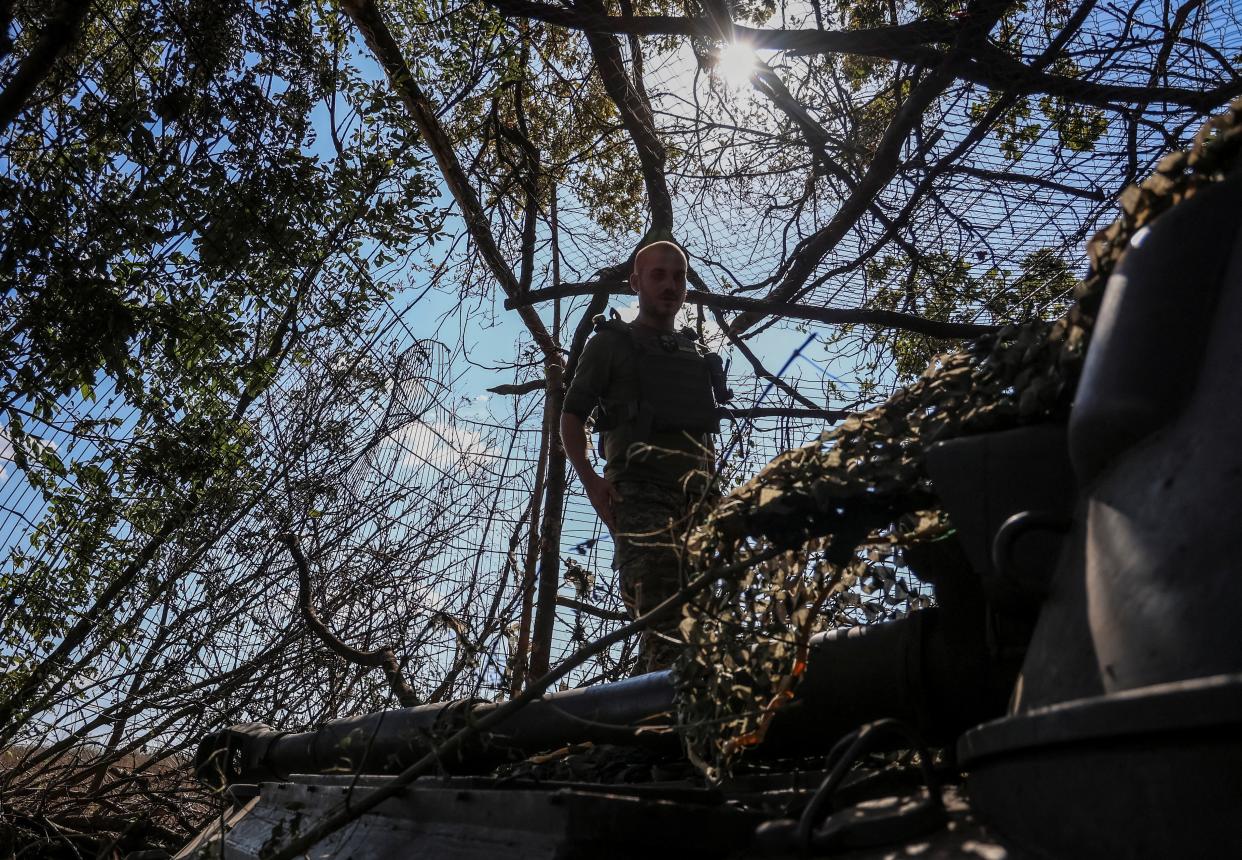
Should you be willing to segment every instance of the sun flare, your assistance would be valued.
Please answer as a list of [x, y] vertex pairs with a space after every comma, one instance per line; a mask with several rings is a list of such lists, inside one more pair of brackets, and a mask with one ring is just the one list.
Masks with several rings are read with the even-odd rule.
[[754, 50], [747, 44], [740, 42], [727, 44], [719, 53], [716, 69], [716, 74], [730, 89], [739, 89], [747, 85], [757, 66], [757, 56]]

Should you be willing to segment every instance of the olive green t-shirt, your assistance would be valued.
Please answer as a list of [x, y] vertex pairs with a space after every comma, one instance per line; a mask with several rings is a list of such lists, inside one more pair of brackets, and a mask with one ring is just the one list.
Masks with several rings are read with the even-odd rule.
[[[642, 481], [691, 489], [703, 484], [713, 465], [713, 438], [711, 434], [693, 434], [685, 432], [652, 432], [646, 440], [635, 441], [624, 425], [615, 430], [603, 432], [603, 448], [606, 464], [603, 475], [611, 481]], [[638, 403], [639, 397], [639, 374], [634, 359], [634, 346], [626, 333], [606, 328], [598, 331], [587, 343], [566, 394], [563, 409], [585, 421], [595, 407], [601, 403], [615, 407]], [[633, 337], [651, 339], [654, 348], [660, 332], [640, 324], [631, 324]]]

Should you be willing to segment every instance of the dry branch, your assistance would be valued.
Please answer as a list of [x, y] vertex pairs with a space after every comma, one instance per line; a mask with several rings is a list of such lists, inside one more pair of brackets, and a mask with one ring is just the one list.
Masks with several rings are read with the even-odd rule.
[[750, 408], [726, 409], [721, 410], [722, 416], [732, 419], [751, 419], [773, 417], [815, 419], [833, 422], [841, 420], [853, 414], [853, 410], [838, 410], [818, 408], [778, 407], [748, 407]]
[[[50, 652], [31, 669], [19, 686], [0, 702], [0, 747], [9, 743], [20, 729], [22, 719], [47, 707], [54, 697], [55, 685], [36, 698], [39, 688], [65, 668], [72, 653], [83, 644], [114, 605], [156, 558], [173, 536], [196, 514], [200, 501], [199, 491], [191, 490], [173, 508], [131, 561], [101, 592]], [[356, 207], [330, 231], [324, 254], [302, 274], [262, 356], [263, 361], [278, 369], [302, 333], [296, 325], [298, 314], [309, 291], [349, 226], [361, 214]], [[241, 421], [275, 376], [274, 370], [272, 375], [251, 377], [231, 412], [230, 421]], [[80, 668], [110, 643], [106, 636], [77, 662]], [[260, 498], [258, 493], [234, 514], [233, 521], [239, 520]], [[206, 551], [211, 541], [201, 541], [189, 555], [191, 559]]]
[[[870, 325], [914, 332], [937, 338], [953, 339], [972, 338], [997, 331], [1001, 327], [997, 325], [942, 321], [902, 312], [863, 308], [844, 309], [820, 307], [688, 290], [686, 302], [724, 310], [748, 312], [761, 316], [772, 315], [836, 325]], [[628, 282], [604, 282], [572, 283], [555, 287], [536, 290], [505, 302], [506, 309], [569, 296], [592, 295], [604, 292], [615, 295], [630, 295]]]
[[540, 447], [536, 467], [535, 477], [527, 513], [528, 521], [528, 543], [522, 571], [521, 600], [518, 638], [514, 652], [510, 659], [512, 670], [510, 682], [510, 695], [515, 696], [520, 692], [528, 674], [529, 653], [540, 542], [541, 515], [549, 456], [550, 440], [545, 416], [540, 437]]
[[[791, 301], [828, 254], [859, 221], [878, 195], [892, 180], [901, 168], [900, 156], [907, 139], [920, 124], [926, 111], [953, 82], [970, 50], [985, 42], [989, 30], [1009, 4], [1006, 0], [984, 0], [971, 4], [958, 29], [952, 48], [914, 87], [888, 124], [863, 175], [825, 226], [800, 242], [781, 274], [781, 281], [767, 294], [766, 303]], [[739, 333], [752, 326], [773, 310], [762, 309], [740, 313], [732, 322], [731, 329]], [[925, 334], [930, 332], [911, 328]]]
[[[652, 230], [662, 232], [671, 231], [673, 224], [673, 206], [665, 175], [666, 151], [656, 131], [653, 112], [644, 91], [635, 85], [635, 80], [627, 74], [619, 44], [615, 35], [600, 31], [587, 31], [585, 35], [606, 92], [619, 111], [622, 123], [631, 139], [639, 158], [646, 190]], [[603, 15], [604, 6], [601, 0], [579, 0], [578, 7], [594, 15]]]
[[535, 379], [522, 383], [515, 383], [503, 384], [493, 387], [487, 389], [488, 392], [503, 396], [512, 395], [522, 395], [546, 389], [546, 380]]
[[557, 606], [581, 612], [608, 621], [630, 621], [630, 616], [623, 612], [609, 610], [601, 608], [579, 600], [562, 596], [557, 596], [556, 601]]
[[751, 365], [756, 376], [769, 382], [792, 397], [796, 401], [811, 409], [818, 409], [817, 405], [798, 391], [795, 387], [778, 376], [770, 372], [763, 364], [759, 357], [749, 348], [741, 337], [732, 331], [718, 309], [712, 308], [713, 314], [718, 325], [733, 345], [738, 349]]
[[957, 174], [969, 176], [991, 182], [1022, 184], [1029, 184], [1040, 188], [1099, 202], [1105, 201], [1109, 196], [1104, 190], [1097, 188], [1081, 188], [1042, 177], [1026, 175], [1011, 171], [989, 170], [963, 164], [953, 164], [939, 171], [950, 175]]
[[414, 691], [404, 679], [392, 646], [383, 646], [370, 651], [362, 651], [347, 644], [334, 634], [320, 618], [311, 603], [311, 582], [308, 562], [301, 550], [297, 538], [293, 534], [285, 533], [277, 537], [288, 549], [297, 567], [299, 584], [298, 603], [302, 615], [311, 631], [334, 653], [351, 663], [368, 668], [381, 668], [391, 689], [403, 707], [415, 707], [421, 703]]
[[560, 365], [548, 365], [547, 370], [547, 387], [544, 416], [544, 431], [547, 444], [547, 465], [543, 514], [540, 537], [537, 589], [529, 659], [529, 671], [536, 676], [545, 674], [551, 664], [551, 651], [556, 612], [557, 591], [560, 583], [560, 545], [563, 521], [567, 460], [559, 429], [564, 392], [563, 371]]
[[[735, 37], [757, 48], [806, 53], [842, 53], [925, 64], [938, 58], [934, 46], [951, 40], [955, 32], [954, 24], [934, 21], [918, 21], [909, 24], [858, 30], [770, 30], [753, 28], [734, 23], [732, 27]], [[677, 35], [691, 37], [720, 38], [720, 23], [712, 16], [610, 16], [599, 12], [523, 0], [486, 0], [489, 4], [508, 17], [523, 17], [586, 31], [640, 35]]]

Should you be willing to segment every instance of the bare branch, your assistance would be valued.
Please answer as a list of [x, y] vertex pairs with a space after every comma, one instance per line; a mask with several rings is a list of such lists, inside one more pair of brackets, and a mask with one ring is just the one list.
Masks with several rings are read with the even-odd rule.
[[566, 483], [567, 457], [559, 432], [562, 405], [565, 391], [563, 368], [559, 365], [547, 365], [547, 371], [544, 420], [548, 454], [543, 514], [540, 535], [537, 593], [529, 659], [529, 671], [537, 676], [546, 673], [551, 663], [551, 650], [555, 621], [555, 605], [560, 579], [560, 544], [563, 522]]
[[[718, 325], [734, 347], [738, 349], [751, 365], [756, 376], [768, 381], [789, 395], [796, 401], [811, 409], [820, 408], [812, 401], [803, 395], [794, 387], [778, 376], [768, 371], [759, 358], [749, 347], [740, 336], [733, 332], [718, 309], [712, 308], [713, 315]], [[739, 410], [731, 414], [736, 415]]]
[[752, 408], [726, 409], [721, 410], [723, 416], [732, 419], [752, 419], [774, 417], [814, 419], [826, 421], [832, 423], [843, 419], [855, 413], [851, 410], [837, 410], [818, 408], [775, 407], [750, 407]]
[[630, 616], [623, 612], [614, 611], [603, 609], [579, 600], [557, 595], [556, 604], [561, 607], [588, 614], [604, 620], [626, 622], [630, 621]]
[[[868, 325], [909, 331], [943, 339], [973, 338], [998, 331], [998, 325], [941, 321], [903, 312], [862, 308], [849, 309], [827, 308], [689, 290], [687, 294], [687, 302], [724, 310], [732, 310], [755, 314], [756, 318], [772, 315], [836, 325]], [[506, 308], [515, 307], [561, 297], [598, 294], [602, 291], [615, 295], [630, 295], [629, 286], [623, 282], [590, 282], [536, 290], [505, 303]]]
[[299, 582], [298, 602], [300, 611], [309, 628], [331, 651], [349, 662], [368, 668], [380, 668], [385, 675], [390, 688], [403, 707], [414, 707], [420, 704], [418, 697], [403, 677], [392, 646], [383, 646], [370, 651], [363, 651], [348, 645], [335, 635], [320, 618], [311, 604], [311, 582], [308, 562], [301, 550], [296, 536], [290, 533], [278, 535], [278, 540], [287, 547], [295, 563]]
[[546, 380], [535, 379], [524, 383], [515, 383], [503, 384], [487, 389], [488, 392], [503, 396], [512, 395], [518, 396], [546, 389]]
[[[652, 230], [671, 231], [673, 224], [672, 202], [664, 172], [667, 155], [655, 129], [654, 117], [644, 92], [635, 87], [634, 80], [627, 74], [617, 38], [613, 34], [596, 31], [587, 31], [586, 36], [605, 90], [618, 109], [623, 124], [633, 142], [639, 158], [647, 194]], [[604, 8], [601, 0], [579, 0], [579, 7], [593, 14], [602, 14]]]
[[[733, 24], [734, 35], [755, 48], [805, 53], [845, 53], [924, 64], [938, 60], [939, 53], [930, 46], [951, 41], [956, 31], [956, 25], [934, 21], [919, 21], [903, 25], [851, 31], [813, 30], [765, 30]], [[590, 32], [720, 38], [720, 24], [710, 16], [610, 16], [595, 10], [573, 9], [525, 0], [486, 0], [506, 16], [528, 18]]]
[[1034, 185], [1041, 188], [1100, 202], [1105, 201], [1109, 196], [1104, 190], [1096, 188], [1085, 189], [1041, 177], [1025, 175], [1010, 171], [997, 171], [983, 169], [964, 164], [953, 164], [944, 168], [943, 173], [951, 175], [958, 174], [996, 182]]
[[[769, 293], [766, 300], [780, 302], [791, 299], [813, 273], [823, 259], [858, 221], [880, 192], [895, 176], [900, 166], [900, 154], [908, 136], [920, 123], [926, 110], [952, 82], [961, 63], [961, 57], [975, 45], [984, 41], [987, 33], [1007, 3], [992, 1], [972, 4], [951, 52], [917, 84], [890, 121], [863, 176], [826, 225], [818, 231], [800, 242], [780, 282]], [[759, 321], [768, 311], [750, 311], [739, 314], [732, 322], [733, 331], [740, 332]]]
[[[1109, 108], [1152, 101], [1185, 106], [1204, 112], [1218, 106], [1242, 92], [1242, 80], [1205, 91], [1173, 87], [1157, 88], [1094, 82], [1044, 72], [1023, 64], [996, 47], [980, 43], [967, 54], [955, 72], [961, 79], [1013, 94], [1053, 94], [1080, 104]], [[736, 36], [756, 48], [786, 51], [795, 55], [838, 53], [894, 60], [920, 66], [934, 66], [944, 61], [948, 55], [941, 46], [955, 39], [963, 25], [918, 20], [909, 24], [855, 31], [807, 30], [767, 30], [735, 25]], [[531, 18], [592, 33], [624, 33], [719, 38], [718, 24], [709, 16], [611, 16], [520, 0], [487, 0], [506, 16]]]
[[1208, 90], [1194, 90], [1183, 88], [1117, 84], [1072, 78], [1037, 70], [1018, 61], [996, 46], [985, 44], [979, 46], [976, 53], [959, 72], [963, 79], [984, 85], [993, 90], [1018, 95], [1047, 94], [1057, 96], [1071, 102], [1108, 109], [1116, 109], [1124, 105], [1160, 102], [1188, 107], [1203, 113], [1226, 103], [1242, 92], [1242, 79]]

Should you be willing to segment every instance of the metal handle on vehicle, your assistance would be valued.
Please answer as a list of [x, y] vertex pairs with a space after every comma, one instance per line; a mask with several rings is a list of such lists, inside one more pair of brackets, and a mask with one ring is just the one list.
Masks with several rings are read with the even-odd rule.
[[1035, 510], [1028, 510], [1011, 515], [999, 528], [993, 540], [992, 549], [993, 568], [997, 576], [1014, 581], [1033, 596], [1042, 599], [1048, 595], [1048, 583], [1046, 578], [1035, 579], [1023, 572], [1013, 559], [1013, 551], [1018, 538], [1031, 531], [1047, 531], [1063, 535], [1068, 533], [1072, 526], [1072, 519], [1064, 514]]

